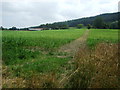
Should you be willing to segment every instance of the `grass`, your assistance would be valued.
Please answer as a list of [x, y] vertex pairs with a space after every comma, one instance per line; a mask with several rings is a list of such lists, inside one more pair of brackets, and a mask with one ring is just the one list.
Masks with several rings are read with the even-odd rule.
[[[3, 43], [2, 41], [3, 47], [3, 87], [6, 88], [23, 88], [21, 87], [30, 88], [56, 88], [60, 87], [73, 88], [89, 88], [87, 87], [94, 88], [115, 88], [119, 87], [119, 83], [118, 78], [119, 78], [117, 70], [118, 70], [118, 47], [117, 43], [119, 42], [118, 37], [118, 30], [108, 29], [91, 29], [87, 41], [87, 46], [83, 47], [81, 47], [74, 57], [74, 59], [73, 61], [68, 61], [72, 59], [73, 59], [73, 58], [66, 54], [68, 54], [69, 53], [58, 52], [58, 50], [61, 46], [70, 42], [78, 38], [83, 35], [85, 29], [78, 29], [70, 28], [72, 29], [64, 30], [59, 30], [37, 31], [3, 31]], [[62, 83], [59, 81], [63, 80], [63, 82]], [[65, 76], [67, 79], [63, 79]], [[91, 48], [86, 48], [89, 47]], [[90, 49], [93, 48], [95, 49]]]
[[66, 30], [53, 30], [47, 31], [49, 30], [45, 31], [18, 31], [20, 32], [16, 31], [3, 31], [3, 41], [6, 41], [8, 39], [16, 41], [20, 39], [22, 39], [19, 41], [24, 42], [24, 46], [40, 46], [41, 48], [50, 49], [58, 48], [58, 47], [71, 41], [74, 40], [79, 37], [83, 34], [84, 30], [74, 29], [70, 29]]
[[[3, 55], [2, 53], [3, 61], [3, 78], [9, 78], [10, 80], [14, 80], [12, 79], [17, 78], [21, 80], [21, 78], [25, 78], [25, 80], [29, 79], [31, 77], [35, 74], [39, 74], [37, 75], [43, 74], [47, 74], [53, 72], [58, 73], [56, 74], [63, 73], [64, 71], [64, 69], [67, 63], [71, 58], [72, 57], [57, 57], [60, 56], [66, 56], [67, 54], [68, 53], [57, 52], [57, 51], [61, 46], [74, 40], [82, 36], [85, 30], [83, 29], [70, 29], [66, 30], [54, 30], [48, 31], [50, 30], [44, 31], [2, 31], [2, 42], [3, 48], [2, 46]], [[3, 83], [3, 87], [9, 87], [9, 83], [7, 84], [8, 83]], [[16, 86], [10, 86], [13, 87], [18, 87]], [[2, 81], [4, 82], [4, 80]], [[5, 80], [6, 82], [6, 79]]]
[[22, 77], [26, 78], [31, 76], [35, 74], [36, 72], [36, 74], [45, 73], [55, 72], [56, 73], [62, 73], [63, 68], [65, 67], [69, 59], [70, 58], [59, 58], [55, 57], [48, 55], [50, 56], [43, 55], [43, 56], [36, 58], [32, 60], [28, 59], [30, 60], [25, 60], [20, 62], [19, 60], [17, 63], [18, 64], [13, 64], [8, 66], [10, 67], [9, 70], [11, 72], [12, 76], [17, 77]]
[[89, 35], [89, 36], [87, 40], [87, 45], [92, 48], [96, 46], [95, 45], [102, 42], [111, 43], [118, 43], [119, 42], [118, 35], [118, 30], [116, 29], [91, 29]]
[[[2, 41], [3, 45], [3, 61], [7, 64], [12, 63], [18, 59], [24, 59], [31, 58], [35, 58], [38, 53], [38, 50], [42, 52], [42, 51], [46, 51], [50, 53], [51, 54], [58, 48], [63, 45], [72, 41], [73, 40], [77, 39], [79, 37], [83, 34], [85, 30], [73, 29], [69, 29], [67, 30], [59, 30], [43, 31], [3, 31], [2, 34], [3, 34], [2, 37], [3, 43]], [[30, 50], [34, 48], [36, 48], [36, 51], [33, 52]]]

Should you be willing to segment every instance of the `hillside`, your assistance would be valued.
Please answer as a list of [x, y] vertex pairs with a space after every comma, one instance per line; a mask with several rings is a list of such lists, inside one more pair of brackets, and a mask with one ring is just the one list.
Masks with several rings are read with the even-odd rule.
[[[68, 25], [70, 27], [74, 27], [78, 24], [84, 24], [86, 26], [88, 24], [89, 24], [93, 25], [93, 21], [98, 17], [104, 18], [102, 19], [107, 23], [111, 23], [117, 21], [118, 21], [118, 14], [120, 14], [119, 12], [114, 12], [116, 13], [109, 13], [97, 15], [98, 16], [88, 17], [82, 18], [70, 20], [61, 22], [56, 22], [49, 25]], [[36, 26], [32, 26], [35, 28], [39, 28], [43, 26], [47, 26], [49, 24], [42, 24], [44, 25]]]
[[115, 13], [111, 13], [103, 14], [92, 17], [82, 18], [80, 19], [70, 20], [66, 22], [69, 26], [73, 27], [77, 25], [78, 24], [82, 24], [86, 25], [89, 24], [93, 24], [93, 20], [94, 22], [95, 18], [100, 17], [102, 17], [104, 21], [108, 23], [109, 21], [110, 23], [113, 22], [118, 21], [118, 14], [120, 13], [117, 12]]

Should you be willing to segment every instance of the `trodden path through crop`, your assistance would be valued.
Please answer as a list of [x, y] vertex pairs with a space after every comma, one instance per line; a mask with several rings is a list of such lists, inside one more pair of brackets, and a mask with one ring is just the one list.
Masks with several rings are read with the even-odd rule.
[[66, 44], [61, 47], [60, 47], [59, 51], [61, 52], [65, 52], [73, 56], [76, 54], [81, 47], [85, 47], [86, 46], [86, 42], [89, 32], [89, 30], [86, 30], [84, 34], [79, 38], [75, 40], [70, 43]]
[[[79, 50], [86, 47], [86, 41], [88, 37], [89, 33], [89, 30], [86, 30], [84, 34], [79, 38], [69, 43], [62, 46], [59, 50], [59, 52], [65, 52], [69, 55], [65, 56], [60, 56], [58, 57], [64, 58], [65, 57], [72, 56], [73, 58], [67, 62], [70, 63], [68, 65], [72, 67], [72, 63], [74, 60], [75, 55], [77, 54]], [[66, 70], [65, 68], [65, 72], [66, 73], [62, 74], [62, 77], [59, 83], [60, 87], [60, 88], [64, 86], [64, 84], [68, 79], [69, 81], [69, 77], [70, 79], [77, 71], [78, 73], [78, 69], [74, 71], [71, 71], [71, 68], [70, 70]]]

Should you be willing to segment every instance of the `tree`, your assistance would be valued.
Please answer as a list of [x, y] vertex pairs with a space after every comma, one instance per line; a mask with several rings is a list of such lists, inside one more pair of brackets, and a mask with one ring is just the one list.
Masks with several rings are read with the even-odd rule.
[[82, 24], [78, 24], [77, 27], [77, 28], [81, 29], [79, 28], [83, 28], [84, 25]]
[[112, 22], [110, 25], [110, 28], [113, 29], [119, 29], [118, 23], [119, 23], [117, 20], [116, 22]]
[[3, 27], [2, 25], [0, 28], [0, 30], [8, 30], [8, 29]]
[[101, 17], [97, 17], [94, 21], [93, 23], [95, 28], [102, 29], [104, 25], [104, 21]]
[[88, 29], [92, 28], [92, 27], [89, 23], [87, 26]]
[[4, 30], [4, 29], [1, 25], [0, 30]]
[[15, 27], [11, 27], [13, 28], [9, 28], [9, 30], [19, 30]]
[[109, 29], [110, 28], [110, 24], [108, 23], [104, 23], [103, 25], [103, 29]]
[[68, 29], [70, 27], [68, 25], [64, 24], [62, 25], [60, 25], [60, 29]]
[[118, 29], [120, 29], [120, 18], [118, 21]]

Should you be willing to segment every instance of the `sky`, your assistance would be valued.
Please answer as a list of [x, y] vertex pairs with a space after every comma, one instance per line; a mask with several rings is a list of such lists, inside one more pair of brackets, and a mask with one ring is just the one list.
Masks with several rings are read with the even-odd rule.
[[118, 10], [118, 4], [119, 0], [2, 0], [2, 1], [0, 0], [0, 26], [6, 27], [9, 28], [14, 26], [19, 28], [26, 27], [34, 26], [47, 23], [51, 23], [56, 22], [69, 20], [76, 19], [84, 17], [86, 17], [98, 15], [104, 13], [110, 13], [117, 12]]

